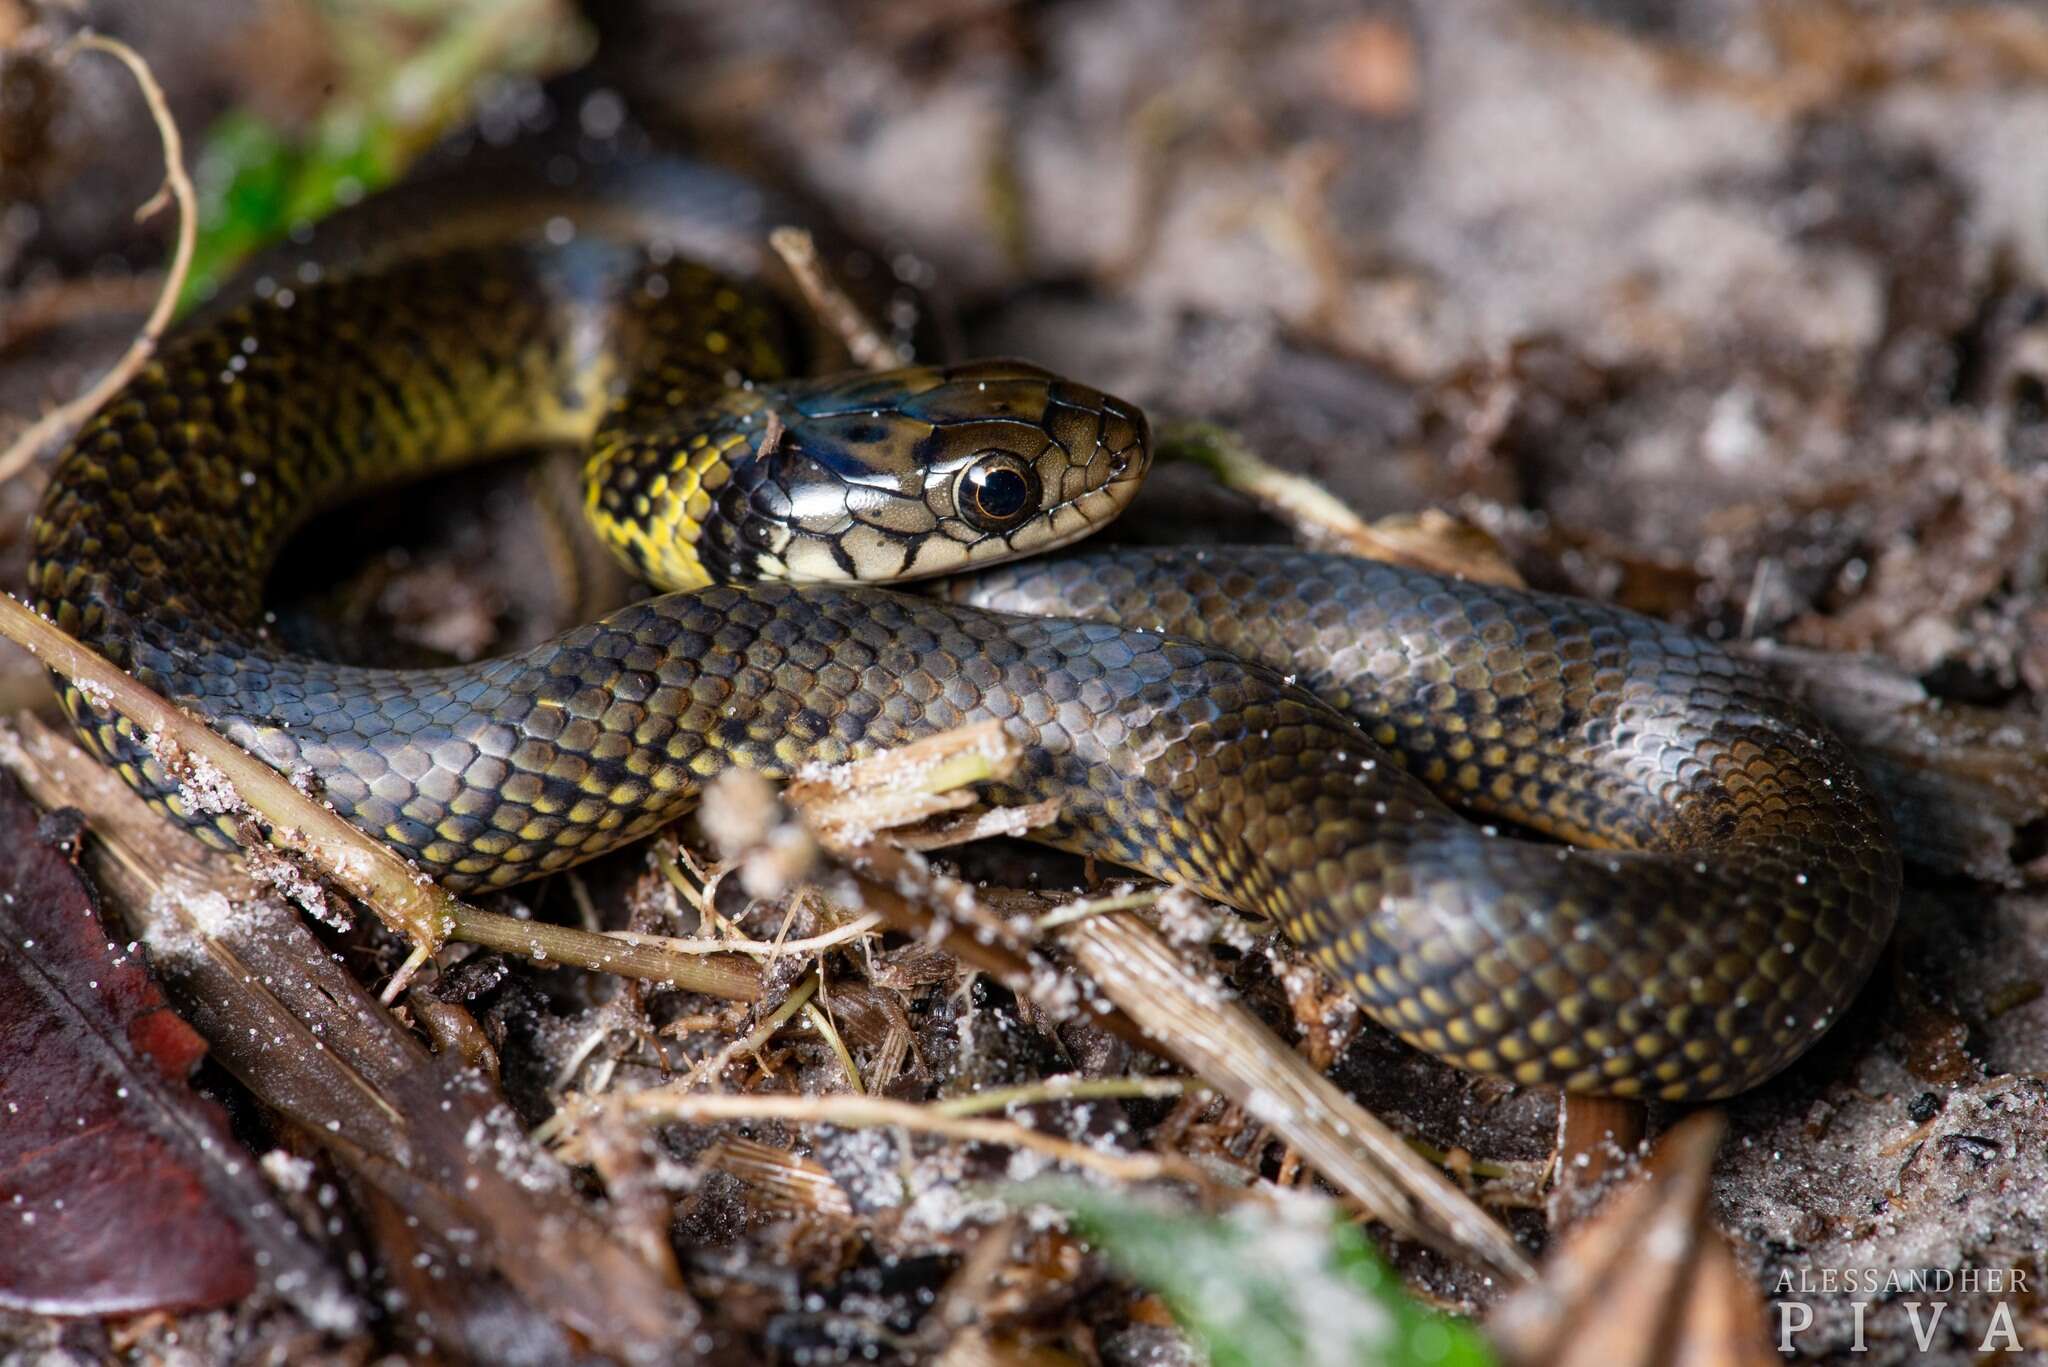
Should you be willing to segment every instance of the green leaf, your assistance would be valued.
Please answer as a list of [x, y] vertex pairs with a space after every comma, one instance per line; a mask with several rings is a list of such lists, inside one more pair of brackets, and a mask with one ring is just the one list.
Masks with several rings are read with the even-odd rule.
[[1131, 1278], [1158, 1293], [1181, 1323], [1206, 1350], [1215, 1367], [1345, 1367], [1369, 1362], [1398, 1367], [1486, 1367], [1495, 1360], [1477, 1330], [1411, 1302], [1357, 1229], [1317, 1212], [1308, 1218], [1247, 1207], [1220, 1218], [1191, 1213], [1073, 1186], [1031, 1184], [1009, 1195], [1013, 1202], [1052, 1205], [1068, 1212], [1077, 1231]]
[[200, 200], [200, 222], [182, 301], [186, 304], [211, 292], [221, 274], [255, 247], [276, 237], [286, 225], [282, 214], [293, 174], [293, 156], [287, 144], [267, 123], [247, 112], [235, 111], [220, 118], [203, 137], [195, 174]]
[[305, 144], [297, 143], [248, 111], [232, 111], [217, 121], [203, 139], [196, 178], [200, 193], [200, 222], [191, 269], [182, 299], [186, 305], [211, 293], [222, 277], [253, 251], [281, 238], [298, 223], [316, 220], [349, 200], [392, 179], [398, 166], [389, 152], [390, 136], [378, 120], [338, 108], [323, 118]]

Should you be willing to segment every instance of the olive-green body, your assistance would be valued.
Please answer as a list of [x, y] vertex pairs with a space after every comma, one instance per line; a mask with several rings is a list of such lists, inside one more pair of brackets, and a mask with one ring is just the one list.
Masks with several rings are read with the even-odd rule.
[[[893, 464], [951, 459], [1021, 430], [1059, 540], [1119, 506], [1142, 467], [1143, 418], [1095, 391], [1006, 365], [915, 376], [835, 410], [835, 390], [767, 386], [806, 364], [802, 331], [767, 291], [616, 234], [437, 251], [227, 310], [172, 343], [83, 430], [60, 464], [36, 525], [31, 584], [41, 610], [458, 890], [501, 887], [579, 862], [660, 827], [731, 764], [779, 777], [992, 717], [1027, 745], [1025, 764], [998, 798], [1060, 800], [1060, 819], [1040, 836], [1276, 917], [1394, 1031], [1459, 1066], [1588, 1091], [1680, 1098], [1724, 1095], [1766, 1078], [1809, 1045], [1854, 995], [1890, 930], [1900, 870], [1884, 814], [1836, 741], [1717, 647], [1630, 613], [1327, 556], [1268, 550], [1120, 551], [1010, 566], [925, 598], [858, 584], [717, 584], [649, 599], [519, 656], [429, 670], [372, 670], [289, 654], [266, 635], [260, 588], [285, 537], [318, 507], [535, 438], [590, 442], [589, 501], [600, 530], [643, 574], [668, 583], [732, 580], [777, 567], [880, 576], [972, 566], [983, 549], [936, 492], [924, 510]], [[145, 738], [68, 687], [63, 700], [83, 738], [149, 798], [220, 844], [237, 834], [158, 764]], [[1470, 825], [1440, 798], [1597, 847], [1571, 850]], [[819, 503], [810, 486], [851, 451], [880, 459]]]
[[[1756, 1083], [1805, 1050], [1855, 995], [1889, 934], [1902, 876], [1889, 819], [1841, 743], [1746, 663], [1708, 641], [1638, 614], [1574, 598], [1476, 584], [1351, 557], [1257, 546], [1088, 552], [992, 569], [951, 589], [958, 601], [1014, 612], [1066, 614], [1183, 635], [1273, 667], [1360, 725], [1371, 745], [1331, 736], [1313, 766], [1351, 775], [1369, 812], [1313, 821], [1312, 862], [1324, 883], [1283, 912], [1290, 933], [1354, 988], [1376, 1018], [1419, 1047], [1469, 1069], [1584, 1091], [1677, 1098], [1722, 1095]], [[1467, 823], [1417, 791], [1417, 779], [1436, 799], [1589, 848], [1547, 845]]]

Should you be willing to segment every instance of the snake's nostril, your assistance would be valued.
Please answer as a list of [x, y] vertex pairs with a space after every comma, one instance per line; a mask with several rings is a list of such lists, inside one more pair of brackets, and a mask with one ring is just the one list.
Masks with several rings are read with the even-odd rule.
[[1130, 412], [1118, 405], [1111, 403], [1105, 405], [1102, 411], [1098, 445], [1109, 454], [1111, 478], [1121, 478], [1129, 474], [1135, 464], [1142, 470], [1144, 444], [1141, 437], [1142, 427]]

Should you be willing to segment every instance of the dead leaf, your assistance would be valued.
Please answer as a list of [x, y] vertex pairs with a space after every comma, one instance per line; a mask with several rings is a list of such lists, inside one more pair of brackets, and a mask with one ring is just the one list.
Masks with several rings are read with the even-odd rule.
[[1487, 1327], [1506, 1363], [1559, 1367], [1713, 1363], [1757, 1367], [1776, 1360], [1770, 1352], [1762, 1306], [1754, 1288], [1745, 1281], [1707, 1208], [1713, 1158], [1726, 1124], [1717, 1112], [1699, 1112], [1662, 1138], [1639, 1179], [1613, 1192], [1591, 1217], [1573, 1226], [1546, 1258], [1540, 1279], [1522, 1287], [1495, 1308]]
[[100, 1315], [227, 1304], [250, 1294], [257, 1278], [252, 1251], [223, 1189], [250, 1184], [259, 1201], [268, 1197], [218, 1108], [191, 1093], [185, 1083], [207, 1046], [165, 1003], [135, 948], [109, 941], [92, 892], [67, 853], [80, 835], [75, 815], [66, 832], [58, 815], [45, 824], [11, 777], [0, 776], [0, 842], [11, 853], [0, 873], [0, 1078], [0, 1304], [53, 1315]]

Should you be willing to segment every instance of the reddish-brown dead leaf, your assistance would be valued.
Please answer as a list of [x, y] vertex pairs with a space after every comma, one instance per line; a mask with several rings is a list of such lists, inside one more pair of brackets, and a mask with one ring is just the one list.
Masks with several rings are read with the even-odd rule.
[[239, 1152], [220, 1110], [190, 1093], [185, 1080], [206, 1053], [205, 1042], [169, 1009], [134, 950], [109, 940], [91, 889], [73, 865], [61, 814], [46, 823], [10, 777], [0, 777], [0, 942], [0, 1305], [54, 1315], [98, 1315], [225, 1304], [246, 1296], [255, 1286], [256, 1265], [235, 1217], [217, 1193], [220, 1155]]

